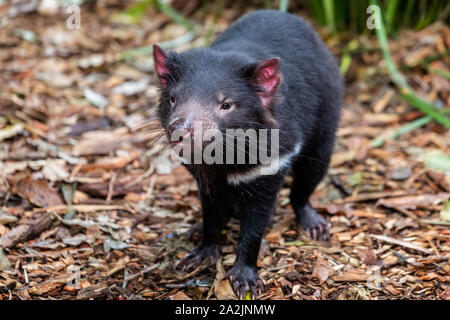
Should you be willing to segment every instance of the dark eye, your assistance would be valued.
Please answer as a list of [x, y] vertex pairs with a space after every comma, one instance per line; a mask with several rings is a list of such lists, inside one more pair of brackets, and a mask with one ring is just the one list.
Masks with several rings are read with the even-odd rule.
[[169, 101], [172, 107], [175, 105], [176, 101], [175, 97], [171, 96], [169, 97]]
[[229, 102], [224, 102], [220, 105], [220, 109], [223, 110], [230, 110], [232, 108], [233, 104]]

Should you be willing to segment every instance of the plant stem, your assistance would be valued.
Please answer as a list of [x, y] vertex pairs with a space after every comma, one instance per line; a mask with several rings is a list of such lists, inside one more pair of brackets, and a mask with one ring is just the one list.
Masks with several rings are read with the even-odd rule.
[[384, 144], [385, 140], [389, 139], [390, 140], [395, 139], [400, 136], [423, 126], [431, 122], [432, 118], [428, 116], [427, 116], [420, 118], [409, 123], [397, 129], [388, 137], [380, 137], [376, 138], [371, 141], [370, 146], [375, 148], [380, 146]]
[[187, 19], [182, 15], [171, 7], [170, 5], [165, 2], [161, 0], [153, 0], [158, 9], [165, 14], [175, 22], [180, 25], [184, 26], [188, 31], [192, 31], [194, 28], [193, 24]]
[[204, 42], [205, 46], [208, 46], [210, 44], [212, 35], [213, 35], [214, 29], [221, 14], [224, 8], [225, 2], [224, 0], [221, 0], [216, 10], [215, 10], [212, 23], [208, 26], [207, 32], [204, 38]]
[[[450, 128], [450, 119], [440, 112], [435, 105], [419, 97], [411, 88], [403, 76], [396, 67], [393, 61], [388, 47], [388, 43], [385, 31], [382, 16], [379, 17], [381, 27], [376, 29], [376, 33], [388, 71], [392, 80], [399, 90], [404, 100], [431, 117], [438, 122], [447, 127]], [[371, 4], [375, 5], [379, 5], [379, 0], [371, 0]]]
[[327, 20], [327, 25], [331, 27], [332, 31], [335, 31], [336, 29], [334, 16], [335, 10], [334, 4], [333, 0], [322, 0], [325, 12], [326, 22]]
[[287, 12], [288, 10], [289, 4], [289, 0], [281, 0], [280, 2], [279, 9], [280, 11]]

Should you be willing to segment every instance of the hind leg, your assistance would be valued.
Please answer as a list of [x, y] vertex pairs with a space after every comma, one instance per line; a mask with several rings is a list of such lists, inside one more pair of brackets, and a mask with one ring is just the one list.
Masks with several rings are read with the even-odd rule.
[[299, 156], [293, 165], [292, 169], [293, 177], [293, 182], [291, 187], [290, 200], [291, 204], [296, 215], [296, 221], [309, 235], [313, 240], [328, 240], [330, 235], [326, 220], [317, 213], [312, 207], [309, 201], [309, 197], [313, 192], [317, 185], [322, 179], [326, 173], [328, 166], [329, 159], [321, 160], [319, 158], [315, 158], [303, 156]]

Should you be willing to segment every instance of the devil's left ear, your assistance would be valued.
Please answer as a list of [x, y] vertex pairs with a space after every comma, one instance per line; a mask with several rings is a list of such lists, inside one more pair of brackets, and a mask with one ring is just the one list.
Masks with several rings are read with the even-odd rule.
[[275, 95], [277, 89], [280, 82], [280, 74], [279, 70], [280, 66], [280, 58], [272, 58], [257, 64], [253, 72], [252, 80], [253, 84], [257, 87], [258, 91], [257, 92], [261, 99], [263, 106], [265, 107], [269, 106], [270, 103]]
[[167, 66], [168, 55], [166, 53], [161, 47], [154, 43], [153, 48], [154, 66], [159, 78], [162, 87], [165, 87], [167, 83], [167, 76], [170, 72], [169, 68]]

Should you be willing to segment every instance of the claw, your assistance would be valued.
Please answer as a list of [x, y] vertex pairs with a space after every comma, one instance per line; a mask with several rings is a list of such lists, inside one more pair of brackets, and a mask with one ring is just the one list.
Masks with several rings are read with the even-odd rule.
[[259, 289], [257, 287], [253, 286], [252, 285], [251, 292], [251, 296], [252, 300], [256, 300], [257, 295], [258, 297], [257, 290], [259, 291]]
[[213, 263], [218, 259], [220, 255], [219, 250], [217, 245], [213, 245], [206, 247], [200, 247], [196, 248], [189, 253], [179, 262], [177, 267], [181, 267], [181, 270], [185, 272], [192, 272], [205, 262], [209, 264]]
[[326, 220], [322, 217], [309, 205], [308, 205], [300, 209], [297, 209], [297, 222], [307, 233], [310, 238], [314, 240], [329, 240], [329, 231], [328, 226]]
[[260, 278], [255, 268], [245, 265], [235, 265], [227, 274], [226, 276], [229, 280], [234, 292], [239, 299], [245, 299], [248, 292], [253, 300], [257, 298], [264, 290], [264, 286], [263, 282]]

